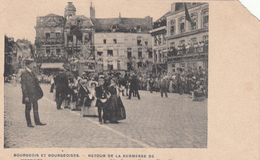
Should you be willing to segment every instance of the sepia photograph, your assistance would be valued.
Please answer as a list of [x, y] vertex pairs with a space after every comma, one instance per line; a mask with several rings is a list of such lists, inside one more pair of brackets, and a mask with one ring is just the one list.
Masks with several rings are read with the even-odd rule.
[[[259, 49], [260, 26], [259, 15], [246, 3], [257, 0], [225, 0], [203, 1], [156, 0], [45, 0], [1, 0], [0, 5], [1, 24], [0, 35], [1, 64], [0, 103], [0, 123], [2, 127], [0, 137], [0, 159], [13, 160], [135, 160], [241, 160], [258, 160], [260, 155], [260, 125], [259, 121], [260, 69]], [[256, 8], [258, 2], [250, 4]]]
[[[4, 148], [11, 148], [149, 148], [207, 148], [207, 116], [208, 80], [208, 45], [209, 7], [208, 3], [193, 3], [173, 2], [166, 6], [167, 10], [160, 15], [155, 15], [157, 19], [152, 18], [154, 13], [141, 18], [132, 16], [125, 9], [118, 13], [117, 17], [97, 17], [96, 8], [101, 7], [93, 2], [85, 3], [84, 11], [90, 13], [77, 12], [77, 6], [82, 7], [77, 1], [57, 4], [64, 12], [55, 12], [50, 8], [44, 8], [46, 15], [40, 15], [35, 11], [34, 26], [29, 26], [32, 34], [19, 37], [6, 34], [4, 38], [5, 60], [4, 81]], [[110, 10], [112, 8], [102, 8]]]
[[[25, 18], [22, 25], [30, 34], [22, 34], [5, 33], [4, 40], [4, 148], [207, 148], [208, 122], [207, 101], [208, 93], [209, 3], [157, 2], [159, 11], [148, 13], [155, 8], [148, 9], [141, 14], [135, 13], [131, 10], [145, 8], [134, 4], [120, 8], [116, 7], [113, 12], [111, 6], [114, 2], [79, 2], [57, 2], [55, 7], [50, 7], [54, 2], [47, 1], [39, 10], [33, 10], [32, 19], [28, 19], [31, 23]], [[24, 4], [24, 10], [30, 10], [34, 6], [30, 4]], [[122, 5], [127, 5], [128, 1], [121, 1]]]

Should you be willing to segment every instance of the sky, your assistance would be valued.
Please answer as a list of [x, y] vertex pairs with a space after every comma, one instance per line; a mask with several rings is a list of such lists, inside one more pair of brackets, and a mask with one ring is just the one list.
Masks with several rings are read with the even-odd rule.
[[[78, 15], [84, 15], [89, 17], [89, 9], [91, 0], [67, 0], [69, 1], [63, 0], [4, 0], [0, 7], [0, 16], [4, 19], [1, 19], [5, 25], [1, 26], [7, 36], [13, 37], [15, 40], [25, 38], [34, 43], [36, 34], [35, 28], [37, 16], [44, 16], [48, 14], [52, 13], [63, 16], [65, 7], [67, 6], [67, 2], [73, 2], [73, 3], [77, 10], [76, 13]], [[153, 17], [154, 21], [162, 16], [170, 10], [173, 0], [142, 0], [141, 2], [138, 0], [93, 0], [92, 3], [95, 9], [97, 18], [114, 18], [119, 16], [119, 12], [121, 13], [121, 17], [139, 18], [143, 18], [149, 15], [149, 16]]]
[[[177, 1], [172, 0], [67, 0], [4, 0], [0, 0], [0, 18], [1, 26], [3, 32], [8, 36], [12, 37], [16, 40], [25, 38], [34, 43], [36, 34], [35, 32], [36, 18], [38, 16], [44, 16], [51, 13], [57, 14], [63, 16], [65, 7], [67, 6], [67, 2], [73, 2], [73, 3], [77, 10], [76, 15], [84, 15], [89, 17], [89, 9], [91, 1], [96, 11], [96, 18], [113, 18], [118, 17], [120, 12], [122, 17], [143, 18], [149, 15], [155, 21], [169, 11], [172, 3]], [[244, 5], [254, 14], [260, 19], [260, 0], [241, 0], [243, 5]]]

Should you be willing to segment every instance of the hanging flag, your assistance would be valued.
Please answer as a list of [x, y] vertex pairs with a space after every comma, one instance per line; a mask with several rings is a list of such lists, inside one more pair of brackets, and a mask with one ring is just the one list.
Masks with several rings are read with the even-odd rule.
[[193, 23], [188, 11], [186, 4], [185, 2], [184, 4], [185, 12], [185, 16], [186, 20], [190, 22], [191, 23]]

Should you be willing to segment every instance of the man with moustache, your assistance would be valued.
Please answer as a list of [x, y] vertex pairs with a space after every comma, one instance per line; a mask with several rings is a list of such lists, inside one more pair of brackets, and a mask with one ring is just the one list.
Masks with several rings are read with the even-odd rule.
[[21, 75], [21, 84], [22, 92], [23, 96], [22, 103], [25, 104], [25, 115], [28, 127], [34, 127], [31, 122], [30, 112], [31, 110], [32, 105], [33, 106], [34, 120], [36, 125], [47, 125], [43, 123], [42, 124], [39, 117], [38, 108], [38, 100], [42, 98], [43, 96], [43, 92], [36, 77], [34, 73], [35, 67], [36, 69], [36, 64], [33, 59], [28, 59], [26, 60], [25, 61], [26, 69]]

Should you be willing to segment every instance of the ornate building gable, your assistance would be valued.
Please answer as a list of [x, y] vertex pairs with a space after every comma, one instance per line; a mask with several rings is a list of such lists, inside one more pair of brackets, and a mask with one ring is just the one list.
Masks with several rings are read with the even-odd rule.
[[66, 28], [70, 28], [72, 26], [78, 26], [80, 28], [92, 28], [93, 26], [93, 24], [90, 18], [88, 18], [83, 15], [77, 15], [79, 16], [75, 15], [77, 16], [73, 16], [68, 19], [65, 25]]
[[58, 15], [53, 14], [49, 14], [43, 17], [39, 17], [37, 24], [36, 28], [37, 27], [62, 27], [64, 26], [64, 22], [65, 22], [63, 17]]

